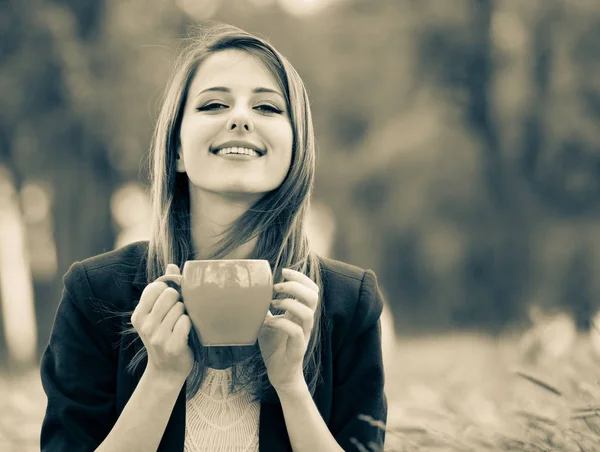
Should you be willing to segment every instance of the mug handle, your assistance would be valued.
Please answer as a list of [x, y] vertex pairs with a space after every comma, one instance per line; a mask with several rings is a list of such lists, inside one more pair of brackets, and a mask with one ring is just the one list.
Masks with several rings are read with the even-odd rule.
[[182, 275], [172, 274], [168, 274], [160, 277], [156, 279], [156, 282], [163, 282], [169, 286], [170, 287], [174, 288], [180, 292], [181, 292], [181, 288], [183, 277]]

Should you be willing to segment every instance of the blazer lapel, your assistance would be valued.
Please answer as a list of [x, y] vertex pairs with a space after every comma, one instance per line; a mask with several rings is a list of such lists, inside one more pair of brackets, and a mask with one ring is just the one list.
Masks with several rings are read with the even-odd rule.
[[139, 261], [133, 283], [133, 287], [141, 294], [141, 293], [148, 284], [147, 277], [147, 258], [144, 254]]
[[187, 383], [184, 383], [183, 387], [176, 401], [170, 418], [168, 422], [160, 444], [158, 450], [167, 452], [184, 450], [186, 418], [186, 387]]
[[260, 408], [259, 437], [259, 450], [268, 452], [273, 451], [292, 451], [283, 415], [282, 408], [279, 402], [276, 403], [262, 402]]

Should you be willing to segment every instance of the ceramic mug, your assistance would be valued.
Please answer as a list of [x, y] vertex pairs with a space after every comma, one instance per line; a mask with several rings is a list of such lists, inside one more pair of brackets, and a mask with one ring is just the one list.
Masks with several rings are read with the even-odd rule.
[[188, 314], [203, 346], [246, 346], [255, 344], [273, 297], [273, 279], [270, 263], [266, 260], [239, 259], [241, 260], [190, 260], [185, 263], [181, 275], [162, 275], [157, 281], [171, 281], [178, 285]]

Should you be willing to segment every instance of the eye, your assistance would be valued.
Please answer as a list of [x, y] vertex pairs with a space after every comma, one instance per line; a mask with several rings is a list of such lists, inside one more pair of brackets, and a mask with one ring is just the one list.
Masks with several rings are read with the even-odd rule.
[[281, 114], [282, 110], [272, 105], [268, 104], [263, 104], [255, 107], [255, 109], [265, 112], [277, 114]]
[[228, 106], [224, 104], [215, 102], [212, 102], [197, 108], [198, 111], [214, 111], [223, 109], [228, 108]]

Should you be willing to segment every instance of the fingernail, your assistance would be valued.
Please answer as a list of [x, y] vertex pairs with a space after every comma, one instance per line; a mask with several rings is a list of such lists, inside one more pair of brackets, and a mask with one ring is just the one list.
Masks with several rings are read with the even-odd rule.
[[273, 288], [275, 289], [273, 290], [281, 290], [283, 286], [283, 284], [281, 283], [277, 283], [279, 284], [275, 284]]
[[289, 274], [291, 273], [291, 269], [287, 268], [283, 268], [282, 271], [283, 274]]

